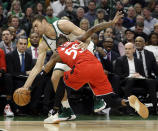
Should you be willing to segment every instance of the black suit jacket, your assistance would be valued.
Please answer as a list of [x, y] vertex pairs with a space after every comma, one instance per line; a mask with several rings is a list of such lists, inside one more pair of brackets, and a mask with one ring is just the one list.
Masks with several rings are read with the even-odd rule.
[[[122, 77], [126, 77], [129, 76], [129, 66], [128, 61], [126, 56], [121, 56], [123, 57], [119, 57], [116, 61], [115, 63], [115, 67], [114, 70], [115, 68], [114, 72], [118, 75]], [[145, 76], [143, 66], [142, 61], [134, 57], [134, 61], [135, 67], [136, 72], [143, 76]]]
[[[150, 51], [144, 49], [144, 52], [146, 64], [148, 73], [148, 77], [151, 78], [152, 78], [152, 73], [154, 73], [157, 77], [158, 75], [158, 66], [156, 62], [156, 60], [154, 54]], [[136, 56], [138, 58], [135, 52], [134, 56]]]
[[119, 54], [114, 51], [111, 51], [111, 61], [107, 59], [105, 59], [99, 54], [100, 59], [104, 69], [110, 72], [113, 72], [113, 61], [117, 59], [119, 56]]
[[13, 76], [26, 75], [26, 71], [30, 71], [31, 70], [33, 66], [32, 65], [32, 59], [31, 55], [26, 52], [25, 53], [25, 71], [24, 73], [22, 72], [21, 71], [20, 59], [16, 48], [14, 51], [6, 55], [7, 72], [13, 75]]

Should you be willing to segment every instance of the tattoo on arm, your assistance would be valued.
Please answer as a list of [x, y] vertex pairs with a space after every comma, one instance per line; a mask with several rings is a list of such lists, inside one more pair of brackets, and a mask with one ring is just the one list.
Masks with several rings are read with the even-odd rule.
[[86, 33], [79, 37], [78, 36], [78, 40], [85, 42], [86, 40], [87, 39], [94, 33], [102, 30], [108, 27], [113, 26], [114, 22], [110, 21], [112, 22], [103, 22], [89, 29]]

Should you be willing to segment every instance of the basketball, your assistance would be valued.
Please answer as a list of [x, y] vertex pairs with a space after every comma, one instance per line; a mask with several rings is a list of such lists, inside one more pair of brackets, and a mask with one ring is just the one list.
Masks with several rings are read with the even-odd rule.
[[30, 91], [26, 88], [19, 88], [17, 89], [16, 89], [13, 95], [13, 99], [16, 104], [20, 106], [24, 106], [28, 104], [30, 102], [31, 96], [30, 95]]

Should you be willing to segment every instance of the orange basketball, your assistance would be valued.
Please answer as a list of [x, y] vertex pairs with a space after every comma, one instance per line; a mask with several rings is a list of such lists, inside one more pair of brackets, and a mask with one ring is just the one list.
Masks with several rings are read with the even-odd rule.
[[30, 91], [26, 88], [19, 88], [17, 89], [16, 89], [13, 95], [13, 99], [16, 104], [20, 106], [24, 106], [28, 104], [30, 102], [31, 96], [30, 95]]

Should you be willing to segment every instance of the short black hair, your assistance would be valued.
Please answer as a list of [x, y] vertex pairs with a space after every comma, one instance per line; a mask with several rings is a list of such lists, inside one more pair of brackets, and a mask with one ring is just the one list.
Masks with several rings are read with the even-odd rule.
[[56, 44], [59, 45], [61, 45], [66, 42], [69, 41], [70, 41], [67, 37], [61, 34], [60, 35], [56, 40]]
[[46, 20], [45, 16], [37, 14], [37, 15], [34, 16], [32, 20], [32, 23], [37, 20], [41, 22], [44, 20]]
[[28, 43], [28, 37], [24, 35], [22, 35], [18, 37], [17, 43], [18, 43], [20, 39], [26, 39], [27, 41], [27, 45]]

